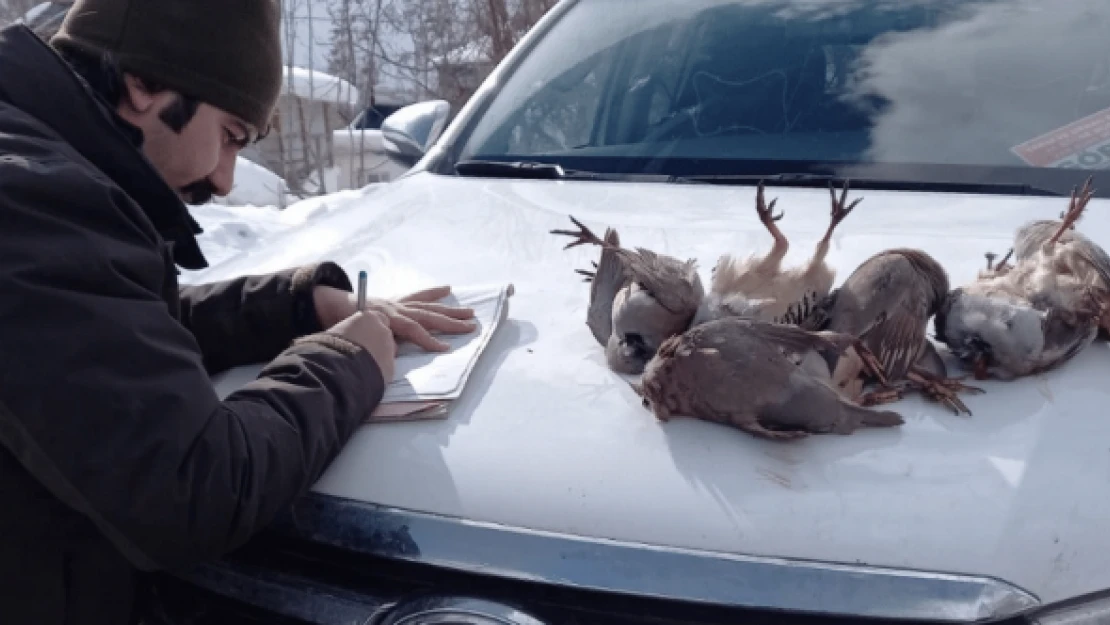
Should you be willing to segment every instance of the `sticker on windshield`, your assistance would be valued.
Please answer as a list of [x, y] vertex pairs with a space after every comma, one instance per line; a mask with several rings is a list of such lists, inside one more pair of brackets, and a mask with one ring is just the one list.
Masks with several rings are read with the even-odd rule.
[[1107, 108], [1011, 148], [1014, 153], [1030, 165], [1038, 167], [1092, 169], [1110, 168], [1110, 108]]

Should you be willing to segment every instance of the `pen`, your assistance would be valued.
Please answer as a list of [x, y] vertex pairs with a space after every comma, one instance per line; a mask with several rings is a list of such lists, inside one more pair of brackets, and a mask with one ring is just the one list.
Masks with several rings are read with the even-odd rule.
[[360, 312], [365, 310], [366, 302], [367, 271], [360, 271], [358, 275], [357, 306], [356, 310]]

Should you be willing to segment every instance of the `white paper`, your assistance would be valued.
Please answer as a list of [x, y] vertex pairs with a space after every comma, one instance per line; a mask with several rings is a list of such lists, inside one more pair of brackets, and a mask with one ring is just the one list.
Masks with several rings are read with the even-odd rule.
[[437, 335], [437, 338], [451, 345], [450, 351], [439, 353], [429, 352], [410, 343], [403, 344], [397, 354], [394, 381], [387, 387], [382, 403], [430, 400], [455, 399], [459, 397], [471, 372], [493, 334], [504, 318], [512, 291], [512, 285], [481, 287], [452, 287], [452, 295], [442, 300], [445, 304], [473, 308], [478, 329], [466, 335]]

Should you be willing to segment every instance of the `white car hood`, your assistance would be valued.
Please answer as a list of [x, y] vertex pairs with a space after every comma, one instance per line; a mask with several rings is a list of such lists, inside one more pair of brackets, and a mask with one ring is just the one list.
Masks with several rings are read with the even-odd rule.
[[[1110, 518], [1110, 421], [1104, 408], [1110, 404], [1110, 351], [1100, 341], [1058, 371], [1009, 383], [985, 382], [986, 395], [963, 395], [974, 416], [965, 417], [913, 395], [893, 405], [907, 420], [901, 428], [859, 431], [851, 436], [823, 435], [785, 444], [763, 441], [720, 425], [683, 418], [661, 425], [643, 407], [622, 378], [609, 371], [584, 321], [589, 287], [573, 269], [588, 267], [599, 251], [583, 245], [564, 252], [565, 239], [547, 231], [570, 226], [569, 213], [600, 232], [615, 226], [624, 243], [699, 260], [704, 280], [720, 252], [766, 252], [771, 239], [755, 216], [753, 187], [465, 179], [419, 174], [380, 188], [373, 194], [208, 270], [201, 278], [219, 279], [324, 259], [336, 260], [352, 275], [369, 268], [371, 294], [400, 294], [442, 282], [458, 286], [505, 281], [516, 285], [507, 316], [447, 420], [362, 427], [315, 486], [319, 492], [390, 506], [542, 531], [709, 551], [978, 575], [1010, 582], [1046, 603], [1110, 587], [1105, 520]], [[894, 245], [922, 248], [945, 265], [954, 286], [969, 281], [984, 264], [984, 252], [1007, 253], [1016, 226], [1031, 218], [1056, 218], [1068, 199], [854, 191], [865, 199], [837, 231], [829, 256], [840, 283], [861, 261]], [[786, 214], [779, 226], [791, 241], [787, 262], [804, 262], [826, 227], [830, 208], [828, 190], [768, 188]], [[1095, 200], [1079, 227], [1098, 241], [1110, 239], [1110, 202]]]

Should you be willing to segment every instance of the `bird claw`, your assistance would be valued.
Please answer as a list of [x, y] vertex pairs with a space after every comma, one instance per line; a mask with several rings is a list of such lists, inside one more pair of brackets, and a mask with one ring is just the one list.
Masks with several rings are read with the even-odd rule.
[[904, 389], [897, 388], [889, 385], [884, 385], [880, 388], [861, 395], [857, 403], [863, 407], [871, 407], [894, 402], [900, 399], [904, 396]]
[[839, 201], [837, 198], [831, 180], [829, 183], [829, 188], [832, 206], [831, 213], [831, 228], [837, 225], [852, 212], [852, 210], [865, 198], [857, 198], [849, 205], [845, 206], [846, 199], [849, 188], [849, 182], [846, 178]]
[[774, 213], [774, 208], [777, 202], [777, 198], [773, 199], [769, 205], [765, 202], [764, 191], [764, 183], [762, 180], [758, 183], [756, 200], [757, 206], [757, 212], [761, 220], [766, 226], [770, 227], [772, 223], [781, 220], [784, 216], [784, 212], [780, 211], [777, 216]]
[[602, 247], [614, 247], [601, 239], [582, 223], [572, 216], [568, 216], [571, 220], [579, 229], [578, 231], [555, 229], [550, 231], [551, 234], [570, 236], [576, 239], [564, 247], [564, 250], [579, 245], [587, 244], [598, 245]]
[[1080, 218], [1093, 195], [1095, 190], [1091, 186], [1094, 176], [1089, 176], [1086, 180], [1082, 189], [1078, 191], [1073, 187], [1071, 194], [1067, 211], [1061, 216], [1062, 220], [1061, 226], [1058, 230], [1048, 242], [1048, 246], [1054, 245], [1065, 232], [1073, 227], [1076, 222]]
[[877, 379], [882, 387], [892, 387], [885, 373], [885, 371], [881, 363], [873, 353], [866, 347], [861, 339], [858, 338], [854, 340], [853, 345], [865, 366], [870, 374]]
[[930, 375], [915, 369], [908, 374], [909, 381], [916, 386], [929, 398], [940, 402], [952, 409], [957, 416], [962, 412], [972, 417], [972, 413], [960, 398], [957, 393], [961, 391], [977, 394], [985, 393], [984, 389], [963, 384], [965, 377], [953, 378], [946, 378]]

